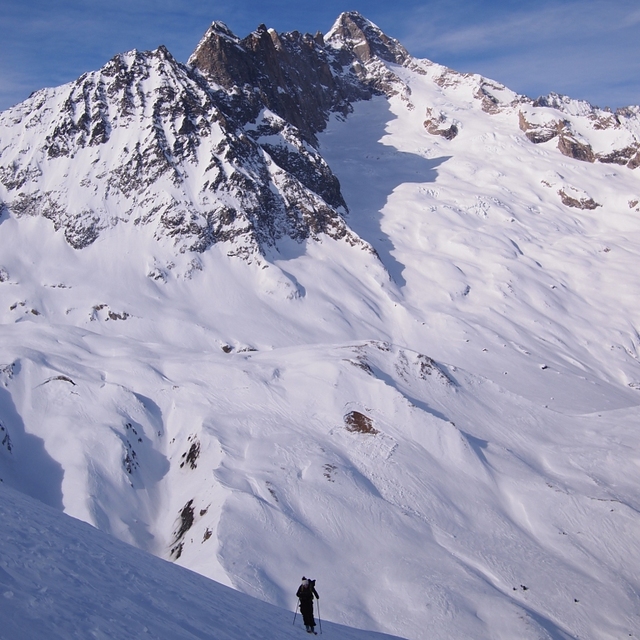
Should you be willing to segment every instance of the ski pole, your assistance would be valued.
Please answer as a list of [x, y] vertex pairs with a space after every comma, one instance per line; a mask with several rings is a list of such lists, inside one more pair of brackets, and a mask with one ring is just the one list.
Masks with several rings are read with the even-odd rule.
[[295, 625], [295, 621], [297, 614], [299, 603], [299, 601], [298, 601], [294, 615], [293, 623], [291, 624]]
[[315, 602], [317, 602], [318, 613], [318, 617], [320, 632], [322, 635], [322, 628], [320, 610], [319, 599]]

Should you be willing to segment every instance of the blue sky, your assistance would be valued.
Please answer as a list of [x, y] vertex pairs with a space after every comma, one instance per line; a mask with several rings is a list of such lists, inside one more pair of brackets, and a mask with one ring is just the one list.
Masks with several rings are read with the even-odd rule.
[[636, 0], [504, 0], [499, 2], [484, 0], [382, 0], [362, 1], [310, 0], [21, 0], [0, 0], [0, 109], [8, 108], [41, 87], [58, 85], [73, 80], [86, 71], [97, 69], [115, 54], [132, 48], [151, 49], [164, 43], [178, 60], [185, 62], [212, 20], [223, 20], [239, 37], [247, 34], [262, 23], [281, 31], [292, 30], [326, 32], [341, 11], [357, 10], [381, 27], [387, 34], [399, 39], [415, 57], [425, 57], [460, 71], [474, 71], [501, 82], [519, 92], [534, 97], [553, 91], [614, 108], [640, 102], [640, 2]]

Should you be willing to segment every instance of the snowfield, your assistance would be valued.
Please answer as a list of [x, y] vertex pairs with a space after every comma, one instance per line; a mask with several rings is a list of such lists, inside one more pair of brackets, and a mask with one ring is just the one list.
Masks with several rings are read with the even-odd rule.
[[[546, 107], [518, 104], [509, 89], [493, 84], [491, 108], [477, 96], [485, 78], [456, 74], [426, 60], [384, 65], [396, 76], [395, 95], [355, 103], [348, 117], [334, 115], [319, 137], [319, 153], [340, 181], [352, 236], [340, 240], [324, 234], [300, 242], [287, 238], [245, 260], [234, 253], [233, 241], [216, 243], [204, 252], [178, 251], [171, 238], [148, 227], [118, 222], [83, 249], [74, 250], [46, 217], [0, 211], [0, 471], [1, 483], [46, 504], [52, 511], [2, 488], [2, 631], [28, 618], [30, 638], [54, 626], [60, 637], [252, 638], [287, 637], [300, 576], [316, 577], [324, 619], [372, 632], [325, 626], [324, 632], [341, 638], [376, 637], [374, 631], [409, 638], [499, 640], [595, 640], [637, 637], [640, 632], [640, 362], [640, 207], [640, 168], [578, 159], [560, 152], [557, 138], [535, 144], [524, 134], [565, 118], [577, 141], [589, 139], [595, 153], [627, 142], [628, 129], [595, 127], [583, 104], [569, 101]], [[260, 603], [142, 553], [146, 551], [268, 603]], [[68, 551], [76, 549], [96, 561], [87, 575]], [[55, 509], [91, 524], [119, 541], [60, 516]], [[426, 118], [446, 132], [454, 124], [456, 135], [429, 134]], [[96, 611], [88, 593], [95, 590], [108, 605]]]
[[[94, 638], [101, 640], [120, 638], [168, 640], [188, 640], [210, 638], [218, 640], [300, 638], [303, 631], [299, 615], [269, 605], [154, 557], [10, 489], [0, 486], [0, 591], [0, 617], [2, 624], [0, 635], [3, 639], [40, 640], [44, 638], [59, 640]], [[321, 635], [348, 640], [393, 640], [392, 636], [352, 629], [324, 621]]]

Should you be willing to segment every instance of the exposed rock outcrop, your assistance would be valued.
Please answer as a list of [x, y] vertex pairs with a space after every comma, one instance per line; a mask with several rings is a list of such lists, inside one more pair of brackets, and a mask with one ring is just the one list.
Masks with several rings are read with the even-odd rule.
[[426, 119], [424, 122], [424, 126], [428, 133], [440, 136], [450, 141], [458, 135], [458, 125], [455, 123], [450, 123], [445, 113], [435, 113], [433, 109], [427, 107], [426, 114]]
[[584, 210], [594, 210], [602, 205], [594, 201], [594, 199], [585, 195], [581, 197], [581, 195], [573, 192], [575, 190], [569, 190], [572, 192], [567, 194], [567, 189], [561, 189], [557, 192], [560, 196], [562, 203], [567, 206]]
[[553, 120], [539, 124], [528, 121], [521, 110], [518, 114], [519, 120], [519, 126], [529, 140], [535, 144], [540, 144], [545, 143], [558, 136], [563, 125], [557, 121]]
[[361, 62], [365, 63], [376, 57], [382, 60], [398, 64], [403, 64], [409, 60], [410, 56], [406, 49], [395, 39], [389, 37], [385, 34], [374, 24], [356, 12], [345, 12], [340, 15], [327, 36], [327, 42], [331, 43], [334, 47], [347, 52]]

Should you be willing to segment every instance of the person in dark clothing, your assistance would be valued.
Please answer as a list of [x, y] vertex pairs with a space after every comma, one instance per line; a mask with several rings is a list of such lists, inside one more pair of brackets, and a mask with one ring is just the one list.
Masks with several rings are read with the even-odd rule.
[[300, 610], [307, 633], [315, 633], [315, 621], [313, 613], [313, 598], [319, 599], [319, 596], [315, 588], [315, 580], [309, 580], [303, 576], [301, 584], [297, 591], [296, 595], [299, 599], [300, 605]]

